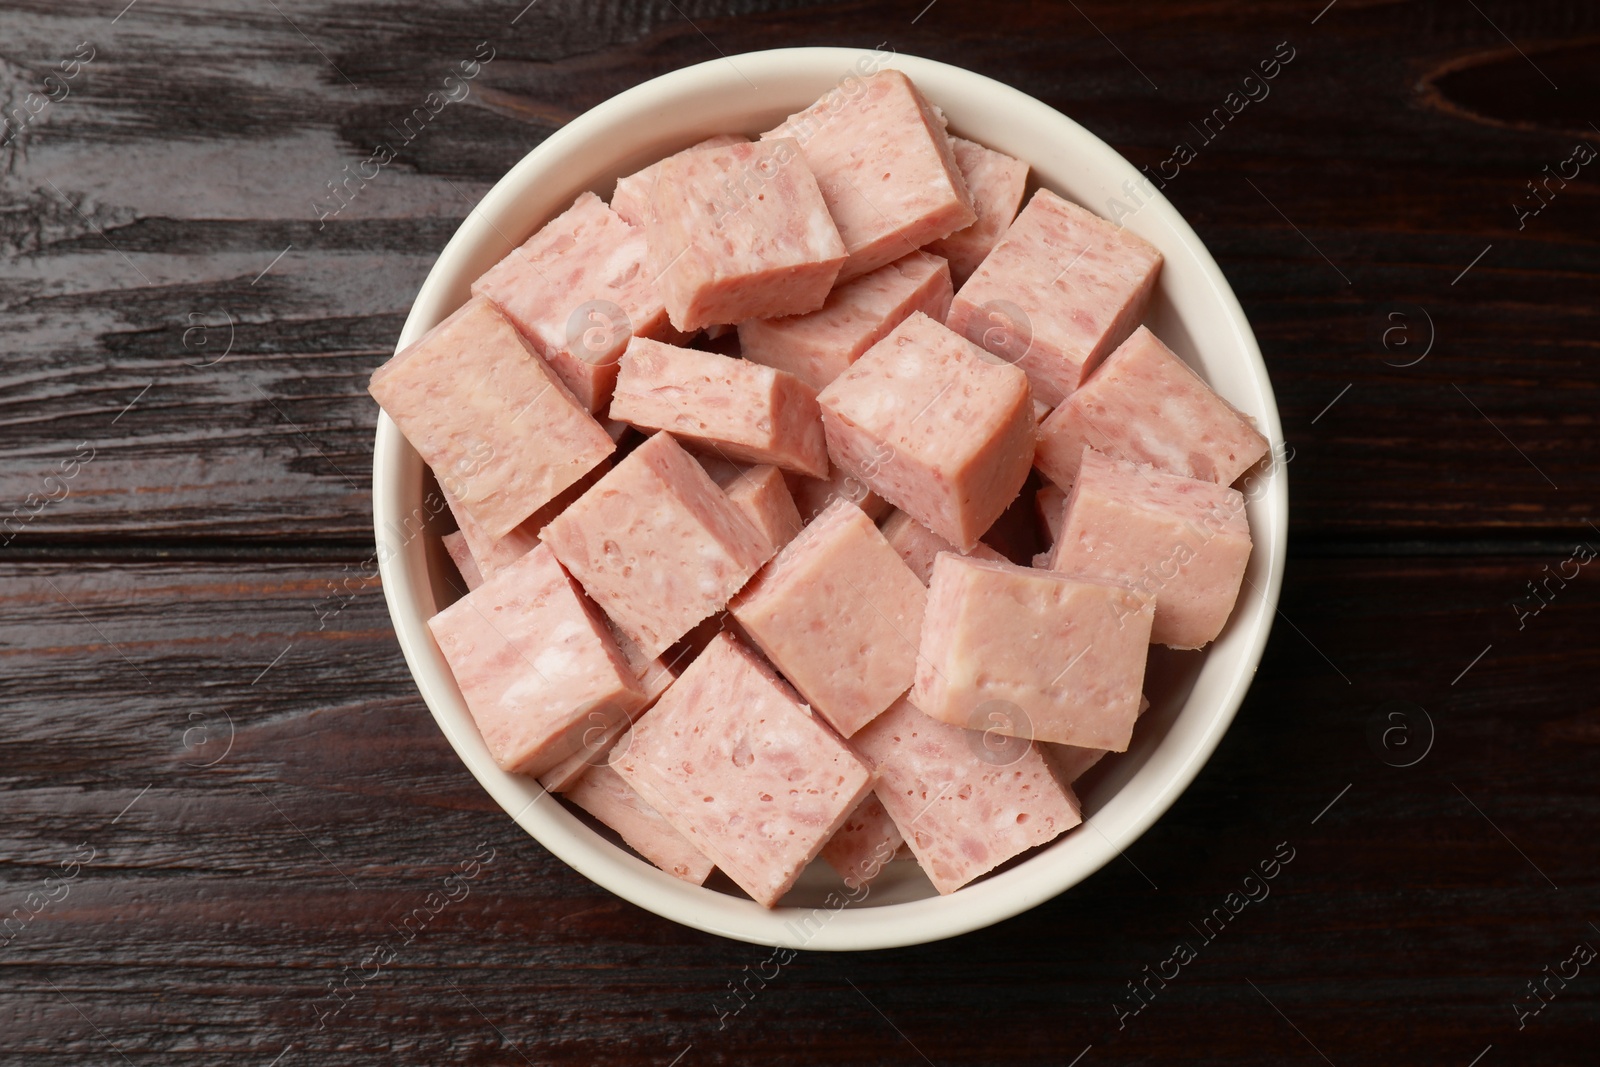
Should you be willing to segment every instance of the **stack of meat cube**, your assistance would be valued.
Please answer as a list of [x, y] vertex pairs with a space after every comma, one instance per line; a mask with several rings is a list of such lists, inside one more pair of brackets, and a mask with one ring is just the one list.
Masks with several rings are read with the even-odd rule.
[[[1199, 649], [1227, 625], [1252, 546], [1242, 496], [1229, 485], [1267, 453], [1267, 440], [1141, 324], [1163, 261], [1153, 246], [1044, 188], [1029, 192], [1027, 164], [948, 133], [942, 115], [901, 72], [888, 70], [842, 85], [758, 139], [720, 135], [619, 180], [609, 204], [587, 191], [475, 283], [468, 303], [375, 372], [370, 391], [432, 469], [460, 528], [444, 539], [468, 591], [430, 623], [489, 751], [504, 770], [539, 778], [668, 874], [702, 885], [715, 868], [761, 905], [774, 907], [819, 855], [853, 888], [867, 886], [906, 848], [939, 892], [950, 893], [1081, 822], [1072, 782], [1103, 754], [1127, 750], [1139, 715], [1149, 644]], [[1027, 544], [1036, 508], [1051, 541]]]

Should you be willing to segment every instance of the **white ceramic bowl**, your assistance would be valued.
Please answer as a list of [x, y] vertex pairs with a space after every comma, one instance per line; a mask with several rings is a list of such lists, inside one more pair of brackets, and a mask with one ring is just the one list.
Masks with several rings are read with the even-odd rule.
[[[399, 642], [425, 700], [463, 762], [507, 813], [554, 854], [594, 882], [660, 916], [716, 934], [755, 943], [828, 950], [874, 949], [932, 941], [987, 926], [1031, 908], [1086, 878], [1138, 838], [1196, 776], [1236, 713], [1258, 664], [1276, 608], [1286, 547], [1287, 489], [1281, 461], [1247, 475], [1248, 516], [1256, 545], [1242, 595], [1226, 631], [1202, 653], [1169, 654], [1154, 648], [1147, 688], [1153, 702], [1128, 753], [1102, 764], [1081, 784], [1086, 823], [1020, 862], [947, 896], [938, 896], [912, 863], [894, 863], [860, 900], [846, 904], [842, 882], [819, 860], [775, 911], [715, 889], [688, 885], [633, 857], [543, 792], [534, 780], [499, 770], [481, 739], [425, 621], [453, 597], [445, 577], [451, 567], [434, 532], [408, 536], [423, 506], [425, 467], [388, 417], [380, 414], [375, 445], [373, 499], [382, 581]], [[1105, 143], [1054, 109], [1006, 85], [957, 67], [909, 56], [833, 48], [797, 48], [742, 54], [660, 76], [602, 103], [548, 137], [494, 186], [449, 242], [421, 289], [396, 347], [408, 345], [467, 299], [470, 282], [587, 188], [607, 198], [618, 176], [718, 132], [760, 133], [849, 77], [885, 66], [903, 70], [948, 117], [950, 129], [1031, 163], [1036, 181], [1105, 215], [1112, 197], [1134, 212], [1120, 221], [1163, 251], [1165, 263], [1147, 324], [1278, 445], [1282, 434], [1271, 385], [1251, 330], [1224, 276], [1192, 230], [1163, 197], [1124, 188], [1142, 175]]]

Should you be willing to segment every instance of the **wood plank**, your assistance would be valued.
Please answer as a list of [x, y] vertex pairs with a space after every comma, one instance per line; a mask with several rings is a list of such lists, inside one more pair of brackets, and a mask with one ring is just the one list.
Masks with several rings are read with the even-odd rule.
[[[1279, 623], [1248, 701], [1214, 758], [1177, 805], [1119, 860], [1063, 896], [996, 928], [941, 944], [851, 957], [806, 953], [774, 972], [766, 951], [678, 928], [592, 887], [515, 828], [461, 767], [421, 704], [390, 635], [380, 592], [349, 565], [184, 563], [0, 565], [0, 618], [30, 620], [4, 629], [0, 729], [0, 885], [7, 910], [48, 889], [81, 844], [94, 854], [0, 952], [0, 1065], [106, 1062], [192, 1059], [295, 1063], [667, 1063], [692, 1044], [682, 1063], [915, 1063], [1066, 1063], [1092, 1043], [1084, 1062], [1320, 1063], [1294, 1026], [1335, 1063], [1467, 1063], [1492, 1042], [1496, 1063], [1584, 1062], [1600, 1012], [1597, 986], [1574, 980], [1519, 1033], [1512, 1003], [1579, 941], [1600, 942], [1588, 923], [1600, 881], [1600, 798], [1591, 769], [1600, 726], [1591, 690], [1600, 655], [1589, 633], [1600, 592], [1586, 566], [1531, 617], [1507, 606], [1564, 557], [1324, 558], [1291, 567]], [[1293, 854], [1264, 897], [1203, 936], [1195, 931], [1245, 880], [1284, 841]], [[1116, 1005], [1183, 940], [1198, 954], [1119, 1030]], [[404, 919], [480, 848], [494, 850], [463, 898], [408, 928]], [[1380, 718], [1392, 700], [1427, 709], [1433, 740], [1413, 708], [1408, 721]], [[727, 984], [766, 974], [738, 1014]], [[1373, 715], [1410, 731], [1378, 744], [1368, 737]], [[336, 1015], [329, 980], [350, 990]], [[394, 959], [360, 966], [382, 944]], [[318, 628], [330, 594], [343, 606]]]
[[[27, 545], [51, 540], [365, 538], [373, 408], [364, 377], [391, 349], [413, 293], [468, 206], [525, 151], [573, 116], [645, 78], [724, 53], [793, 43], [878, 43], [975, 68], [1057, 106], [1153, 172], [1186, 140], [1198, 153], [1165, 188], [1216, 255], [1255, 325], [1274, 377], [1294, 460], [1294, 531], [1326, 537], [1551, 535], [1584, 529], [1600, 450], [1593, 300], [1600, 202], [1576, 181], [1520, 230], [1514, 208], [1543, 167], [1568, 157], [1577, 134], [1532, 65], [1512, 61], [1496, 24], [1540, 58], [1553, 40], [1596, 32], [1593, 6], [1559, 3], [1528, 14], [1506, 3], [1456, 9], [1337, 5], [1312, 24], [1302, 5], [1039, 5], [1008, 12], [1003, 33], [983, 6], [937, 3], [913, 22], [899, 4], [536, 5], [523, 13], [470, 6], [336, 10], [319, 4], [162, 6], [145, 1], [113, 23], [97, 8], [8, 4], [7, 35], [19, 55], [68, 58], [85, 39], [97, 50], [70, 89], [0, 155], [0, 302], [9, 326], [0, 347], [0, 518], [31, 512], [50, 475], [83, 444], [95, 457], [19, 535]], [[324, 227], [315, 203], [406, 119], [481, 40], [496, 50], [464, 101], [445, 108]], [[1296, 52], [1269, 89], [1207, 140], [1196, 129], [1285, 40]], [[17, 101], [54, 61], [0, 70]], [[1574, 67], [1569, 50], [1549, 60], [1563, 79]]]

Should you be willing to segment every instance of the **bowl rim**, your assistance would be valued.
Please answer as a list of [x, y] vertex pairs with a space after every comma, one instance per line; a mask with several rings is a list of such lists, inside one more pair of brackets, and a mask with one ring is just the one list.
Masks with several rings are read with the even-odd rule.
[[[1277, 458], [1283, 442], [1280, 416], [1264, 360], [1243, 310], [1213, 257], [1183, 217], [1158, 191], [1152, 191], [1140, 210], [1153, 209], [1177, 243], [1160, 249], [1168, 260], [1181, 248], [1204, 276], [1212, 302], [1256, 389], [1260, 410], [1251, 413], [1274, 449], [1263, 493], [1252, 502], [1252, 537], [1266, 571], [1251, 610], [1249, 638], [1201, 736], [1183, 751], [1179, 765], [1144, 796], [1141, 807], [1123, 817], [1113, 839], [1093, 825], [1097, 811], [1083, 821], [1095, 834], [1065, 835], [1023, 861], [947, 895], [854, 909], [848, 900], [813, 908], [781, 906], [771, 910], [713, 889], [685, 884], [606, 841], [554, 801], [530, 779], [502, 771], [491, 760], [455, 688], [422, 615], [415, 608], [420, 589], [432, 601], [421, 546], [404, 534], [407, 478], [415, 478], [419, 500], [422, 463], [385, 412], [379, 411], [374, 450], [372, 487], [377, 566], [394, 629], [409, 670], [430, 712], [467, 768], [514, 821], [569, 867], [622, 899], [682, 925], [752, 944], [819, 950], [864, 950], [899, 947], [952, 937], [1003, 921], [1058, 895], [1099, 870], [1145, 833], [1193, 782], [1234, 720], [1260, 662], [1276, 614], [1287, 548], [1287, 473]], [[1144, 181], [1142, 172], [1094, 134], [1037, 98], [975, 71], [916, 56], [855, 48], [799, 47], [733, 54], [662, 74], [611, 97], [566, 124], [524, 155], [474, 206], [438, 257], [417, 294], [395, 347], [397, 353], [455, 308], [456, 263], [499, 231], [493, 219], [507, 211], [533, 175], [594, 129], [710, 83], [745, 80], [739, 61], [768, 74], [802, 76], [823, 65], [834, 75], [870, 56], [918, 81], [967, 81], [1015, 109], [1026, 121], [1061, 130], [1113, 180]], [[1069, 858], [1048, 864], [1051, 850], [1071, 837], [1079, 842]], [[1247, 603], [1243, 591], [1229, 626], [1238, 625]]]

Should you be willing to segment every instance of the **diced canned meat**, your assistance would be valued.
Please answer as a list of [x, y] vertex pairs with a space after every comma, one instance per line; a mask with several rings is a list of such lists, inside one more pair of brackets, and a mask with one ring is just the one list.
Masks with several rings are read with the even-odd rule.
[[1028, 380], [1018, 369], [988, 360], [971, 343], [925, 315], [914, 312], [819, 394], [830, 457], [836, 464], [860, 478], [875, 493], [962, 549], [971, 549], [1019, 493], [1032, 466], [1035, 434]]
[[440, 491], [458, 524], [458, 529], [481, 575], [490, 578], [500, 569], [520, 558], [538, 544], [538, 533], [548, 521], [562, 512], [610, 468], [609, 460], [602, 459], [597, 465], [503, 537], [491, 537], [449, 490]]
[[643, 703], [644, 692], [603, 623], [547, 548], [539, 547], [431, 619], [429, 624], [493, 759], [505, 770], [538, 776], [582, 749], [585, 732], [598, 724], [623, 722]]
[[1269, 452], [1269, 442], [1257, 429], [1146, 328], [1139, 327], [1042, 423], [1035, 461], [1041, 472], [1062, 487], [1071, 487], [1085, 446], [1117, 459], [1153, 466], [1173, 474], [1229, 485]]
[[465, 537], [459, 530], [443, 535], [441, 540], [448, 554], [455, 565], [468, 591], [475, 589], [482, 584], [483, 577], [477, 566], [467, 545]]
[[891, 506], [874, 492], [856, 475], [833, 464], [827, 479], [821, 479], [790, 475], [786, 478], [802, 522], [809, 522], [836, 500], [845, 500], [858, 506], [876, 522], [892, 511]]
[[1059, 538], [1066, 501], [1066, 493], [1059, 486], [1047, 482], [1040, 487], [1035, 497], [1035, 506], [1038, 518], [1045, 529], [1052, 544]]
[[872, 787], [870, 771], [829, 729], [805, 711], [791, 688], [732, 635], [721, 633], [616, 746], [610, 765], [686, 839], [762, 906], [774, 907]]
[[950, 137], [953, 154], [969, 192], [976, 217], [972, 224], [926, 246], [926, 250], [947, 259], [953, 283], [958, 287], [966, 281], [998, 242], [1017, 214], [1023, 200], [1029, 169], [1027, 164], [977, 143], [956, 137]]
[[[611, 209], [627, 222], [635, 226], [641, 226], [645, 223], [656, 178], [665, 160], [661, 160], [636, 172], [618, 179], [610, 204]], [[748, 142], [748, 138], [734, 134], [717, 134], [685, 149], [684, 153], [710, 148], [717, 148]]]
[[845, 259], [845, 249], [812, 174], [794, 141], [782, 139], [699, 150], [670, 158], [661, 165], [652, 193], [651, 210], [644, 225], [652, 264], [672, 325], [684, 331], [760, 318], [806, 313], [821, 307]]
[[1156, 283], [1163, 257], [1152, 245], [1048, 190], [1037, 191], [994, 248], [955, 295], [948, 321], [951, 328], [1026, 372], [1037, 398], [1055, 407], [1139, 324]]
[[884, 70], [862, 79], [847, 80], [773, 130], [762, 135], [763, 140], [794, 139], [811, 168], [849, 254], [840, 280], [859, 276], [972, 224], [976, 217], [941, 115], [924, 97], [908, 77], [898, 70]]
[[732, 614], [771, 661], [805, 697], [815, 711], [848, 738], [911, 686], [927, 592], [863, 511], [842, 499], [832, 504], [783, 549], [731, 603]]
[[771, 554], [771, 544], [738, 511], [700, 465], [667, 433], [657, 433], [627, 456], [541, 532], [541, 538], [620, 629], [650, 657], [657, 656], [702, 620], [717, 613]]
[[937, 557], [929, 590], [929, 607], [922, 633], [913, 701], [928, 714], [950, 724], [1012, 736], [1118, 751], [1126, 750], [1140, 703], [1156, 598], [1114, 582], [947, 554]]
[[1081, 822], [1080, 807], [1072, 791], [1057, 779], [1042, 753], [1029, 741], [1014, 740], [987, 748], [983, 733], [943, 723], [923, 713], [909, 700], [903, 698], [852, 739], [850, 745], [875, 770], [877, 794], [934, 887], [941, 894], [951, 893], [1017, 855], [1049, 842]]
[[727, 460], [758, 464], [771, 464], [812, 477], [825, 477], [829, 468], [822, 424], [814, 390], [792, 375], [742, 359], [635, 338], [624, 355], [609, 415], [647, 430], [668, 430], [680, 439]]
[[852, 890], [871, 884], [887, 867], [903, 844], [903, 838], [898, 828], [874, 793], [869, 793], [823, 848], [822, 857], [841, 877]]
[[[931, 578], [934, 561], [940, 552], [952, 552], [961, 554], [959, 549], [903, 512], [895, 511], [882, 525], [881, 529], [886, 540], [922, 583], [926, 586]], [[976, 558], [1004, 562], [1005, 557], [980, 541], [966, 554]]]
[[781, 470], [769, 465], [758, 465], [747, 469], [723, 486], [724, 492], [735, 506], [772, 544], [775, 552], [788, 544], [803, 526]]
[[489, 301], [476, 297], [373, 373], [369, 390], [434, 473], [441, 486], [456, 498], [490, 538], [501, 538], [599, 464], [616, 445], [512, 325]]
[[660, 869], [694, 885], [702, 885], [715, 865], [652, 807], [607, 763], [588, 769], [563, 795], [616, 832], [631, 848]]
[[1104, 456], [1086, 448], [1064, 514], [1064, 527], [1052, 554], [1051, 569], [1070, 574], [1122, 582], [1154, 598], [1155, 616], [1150, 641], [1178, 648], [1199, 648], [1219, 636], [1237, 599], [1252, 548], [1243, 495], [1225, 485], [1183, 477]]

